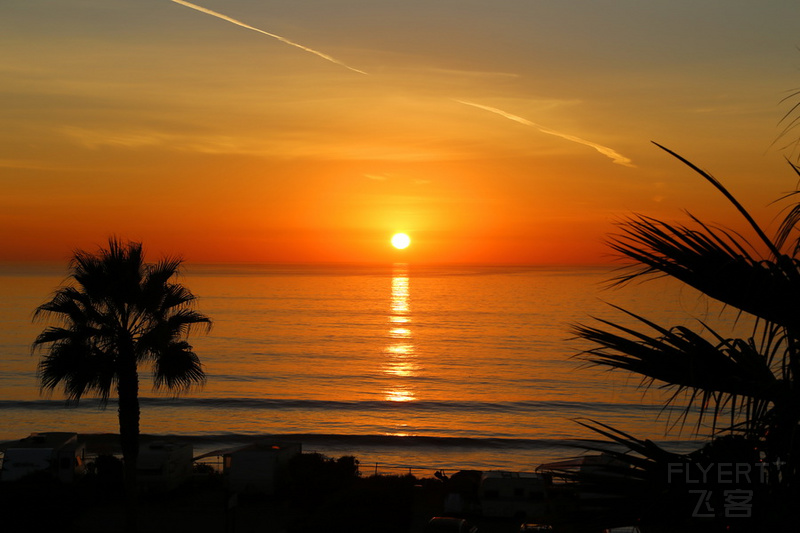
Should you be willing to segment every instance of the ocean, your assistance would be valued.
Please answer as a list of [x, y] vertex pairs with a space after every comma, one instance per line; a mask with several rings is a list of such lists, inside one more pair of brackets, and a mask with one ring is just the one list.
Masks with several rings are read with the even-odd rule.
[[[665, 279], [613, 289], [603, 288], [614, 275], [610, 267], [496, 267], [476, 266], [210, 265], [186, 264], [180, 280], [198, 296], [197, 308], [215, 321], [210, 334], [191, 333], [190, 340], [205, 366], [207, 385], [177, 397], [153, 391], [147, 369], [141, 369], [142, 433], [191, 438], [197, 454], [256, 440], [283, 439], [302, 443], [303, 449], [332, 456], [357, 455], [365, 471], [392, 469], [428, 474], [436, 470], [481, 469], [532, 471], [541, 463], [582, 453], [575, 445], [600, 437], [577, 423], [575, 419], [592, 419], [681, 450], [696, 446], [692, 425], [666, 432], [676, 417], [662, 411], [663, 391], [642, 391], [637, 377], [587, 366], [574, 356], [589, 346], [570, 333], [570, 325], [603, 317], [630, 324], [630, 319], [609, 304], [618, 305], [664, 324], [697, 326], [699, 320], [711, 320], [733, 328], [734, 318], [693, 291]], [[31, 313], [65, 280], [66, 268], [3, 266], [0, 276], [0, 441], [16, 439], [38, 431], [71, 431], [85, 434], [118, 432], [114, 401], [102, 410], [95, 399], [85, 397], [78, 406], [67, 406], [60, 391], [42, 397], [35, 376], [39, 355], [31, 352], [30, 344], [46, 323], [31, 323]]]

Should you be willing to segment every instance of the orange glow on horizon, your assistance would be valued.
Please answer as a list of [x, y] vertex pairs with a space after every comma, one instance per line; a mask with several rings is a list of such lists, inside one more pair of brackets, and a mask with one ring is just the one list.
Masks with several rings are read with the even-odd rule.
[[[578, 13], [558, 4], [543, 17], [539, 3], [522, 3], [510, 12], [477, 4], [454, 15], [430, 4], [409, 10], [389, 2], [369, 5], [371, 25], [353, 24], [348, 3], [320, 18], [284, 2], [261, 14], [246, 2], [231, 1], [212, 13], [168, 2], [141, 9], [131, 2], [115, 10], [99, 10], [93, 2], [41, 11], [31, 1], [9, 11], [1, 41], [6, 54], [0, 94], [13, 113], [3, 115], [0, 130], [0, 261], [65, 261], [76, 248], [94, 249], [112, 236], [141, 241], [153, 255], [178, 254], [193, 262], [369, 263], [594, 264], [611, 261], [603, 241], [618, 219], [632, 212], [684, 221], [684, 208], [712, 223], [739, 229], [738, 214], [691, 170], [649, 143], [651, 139], [681, 154], [722, 181], [766, 226], [778, 210], [762, 209], [792, 186], [792, 173], [778, 147], [763, 150], [780, 132], [775, 125], [793, 102], [781, 109], [776, 96], [795, 87], [795, 47], [775, 48], [776, 41], [795, 42], [798, 6], [790, 2], [766, 13], [755, 4], [737, 4], [713, 30], [678, 39], [685, 16], [664, 17], [659, 9], [636, 10], [637, 24], [621, 24], [617, 12], [591, 9]], [[765, 39], [750, 39], [746, 62], [733, 64], [742, 43], [723, 37], [758, 16]], [[474, 26], [503, 29], [509, 38], [487, 40], [476, 55]], [[401, 229], [414, 239], [404, 251], [387, 245], [387, 237]], [[614, 40], [582, 29], [610, 27], [621, 33]], [[591, 47], [599, 60], [588, 62], [574, 51]], [[547, 41], [548, 53], [532, 62], [529, 53]], [[304, 28], [305, 36], [283, 37], [291, 27]], [[636, 32], [641, 27], [662, 27], [660, 32]], [[111, 39], [115, 27], [126, 28], [123, 34]], [[65, 33], [45, 31], [57, 23]]]

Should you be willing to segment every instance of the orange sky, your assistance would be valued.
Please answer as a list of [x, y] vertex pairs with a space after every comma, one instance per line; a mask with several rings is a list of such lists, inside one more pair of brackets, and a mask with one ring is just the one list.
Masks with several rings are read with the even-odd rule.
[[[766, 205], [796, 184], [778, 143], [779, 121], [791, 106], [779, 101], [798, 85], [800, 5], [791, 2], [731, 3], [721, 1], [653, 3], [627, 1], [505, 2], [199, 1], [204, 10], [171, 0], [147, 0], [140, 2], [8, 0], [0, 11], [0, 260], [65, 260], [76, 247], [93, 249], [112, 235], [143, 241], [153, 253], [181, 253], [188, 261], [590, 263], [607, 260], [602, 241], [614, 222], [633, 210], [676, 220], [684, 207], [713, 221], [739, 226], [733, 210], [700, 178], [649, 143], [654, 140], [676, 150], [723, 180], [766, 225], [777, 212]], [[397, 231], [406, 231], [414, 242], [406, 251], [392, 250], [388, 239]]]

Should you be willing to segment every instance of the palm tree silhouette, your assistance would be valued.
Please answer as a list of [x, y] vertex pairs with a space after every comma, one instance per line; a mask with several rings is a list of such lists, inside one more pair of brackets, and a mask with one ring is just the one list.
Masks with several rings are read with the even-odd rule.
[[[664, 463], [672, 461], [731, 461], [731, 453], [739, 461], [781, 465], [780, 475], [770, 477], [772, 496], [797, 494], [800, 453], [800, 239], [792, 239], [800, 222], [800, 202], [787, 210], [774, 238], [769, 238], [743, 206], [718, 180], [676, 153], [657, 145], [693, 169], [722, 193], [744, 217], [758, 240], [752, 242], [737, 232], [709, 225], [692, 215], [689, 225], [669, 223], [637, 214], [623, 221], [608, 241], [611, 248], [632, 262], [612, 280], [612, 285], [667, 276], [677, 280], [738, 312], [739, 321], [749, 316], [752, 329], [742, 338], [727, 338], [715, 331], [709, 323], [698, 322], [698, 328], [662, 326], [634, 312], [615, 307], [635, 323], [596, 318], [593, 325], [579, 324], [572, 328], [579, 338], [589, 341], [592, 346], [577, 357], [593, 364], [640, 375], [644, 388], [656, 387], [670, 391], [665, 407], [677, 408], [681, 425], [694, 416], [698, 434], [704, 422], [710, 426], [711, 441], [703, 450], [681, 457], [597, 421], [579, 422], [647, 459], [633, 459], [626, 453], [613, 454], [636, 468], [639, 478], [662, 476]], [[800, 167], [789, 161], [791, 168], [800, 177]], [[785, 200], [800, 194], [798, 190], [781, 198]]]
[[[747, 338], [724, 338], [704, 323], [699, 325], [711, 334], [705, 336], [686, 327], [664, 327], [630, 311], [623, 311], [651, 331], [646, 333], [606, 320], [599, 320], [603, 326], [576, 325], [578, 335], [596, 345], [583, 355], [589, 362], [640, 374], [648, 385], [657, 383], [675, 392], [666, 402], [673, 405], [683, 399], [683, 418], [696, 411], [698, 425], [708, 416], [714, 431], [723, 412], [731, 417], [727, 429], [747, 432], [752, 437], [766, 438], [773, 453], [788, 453], [800, 444], [797, 432], [800, 419], [800, 263], [798, 243], [789, 244], [788, 239], [799, 219], [800, 205], [789, 210], [775, 238], [770, 239], [740, 203], [712, 176], [673, 152], [661, 147], [694, 169], [724, 194], [743, 215], [758, 237], [761, 245], [753, 245], [742, 235], [706, 224], [693, 216], [694, 226], [672, 224], [641, 216], [634, 216], [620, 224], [621, 232], [610, 239], [610, 247], [635, 263], [613, 281], [620, 285], [637, 278], [669, 276], [732, 308], [756, 318], [752, 334]], [[800, 168], [790, 163], [799, 176]]]
[[106, 249], [101, 249], [95, 254], [77, 250], [70, 264], [70, 283], [58, 288], [50, 300], [35, 309], [34, 319], [55, 319], [60, 325], [48, 326], [35, 340], [32, 348], [45, 351], [37, 369], [42, 391], [51, 391], [61, 384], [67, 398], [76, 402], [88, 393], [97, 396], [105, 407], [112, 393], [117, 393], [120, 442], [124, 460], [126, 493], [129, 506], [127, 521], [130, 528], [135, 528], [136, 476], [139, 445], [139, 365], [151, 365], [155, 389], [168, 389], [176, 395], [204, 382], [205, 376], [199, 359], [185, 339], [194, 326], [202, 326], [207, 332], [212, 324], [208, 317], [193, 310], [194, 296], [188, 289], [172, 280], [183, 261], [176, 258], [166, 258], [155, 264], [145, 263], [141, 242], [123, 243], [112, 237]]

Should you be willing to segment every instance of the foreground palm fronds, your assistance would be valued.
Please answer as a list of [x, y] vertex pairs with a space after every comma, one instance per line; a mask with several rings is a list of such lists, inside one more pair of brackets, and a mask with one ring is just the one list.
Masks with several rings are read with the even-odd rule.
[[[681, 427], [691, 418], [698, 434], [706, 423], [711, 428], [709, 445], [699, 457], [717, 460], [721, 454], [735, 462], [787, 465], [768, 480], [769, 491], [796, 491], [797, 470], [792, 460], [800, 461], [800, 265], [800, 239], [796, 238], [800, 215], [800, 202], [788, 209], [775, 237], [770, 239], [744, 207], [717, 179], [677, 154], [658, 145], [694, 170], [723, 194], [742, 215], [757, 239], [752, 243], [740, 233], [710, 225], [689, 214], [689, 224], [670, 223], [637, 214], [619, 223], [619, 232], [611, 236], [609, 244], [614, 251], [633, 262], [612, 279], [612, 286], [664, 276], [677, 280], [737, 312], [740, 320], [753, 324], [749, 334], [728, 339], [709, 324], [698, 320], [696, 328], [658, 324], [632, 311], [613, 306], [624, 318], [614, 321], [597, 317], [592, 325], [579, 324], [572, 327], [575, 334], [592, 345], [577, 356], [588, 363], [639, 375], [643, 388], [657, 387], [671, 392], [664, 407], [678, 411]], [[655, 446], [597, 422], [581, 423], [628, 450], [614, 458], [626, 464], [626, 480], [639, 482], [664, 473], [664, 464], [677, 459]], [[790, 162], [791, 169], [800, 177], [800, 167]], [[796, 198], [800, 191], [784, 196], [783, 200]]]

